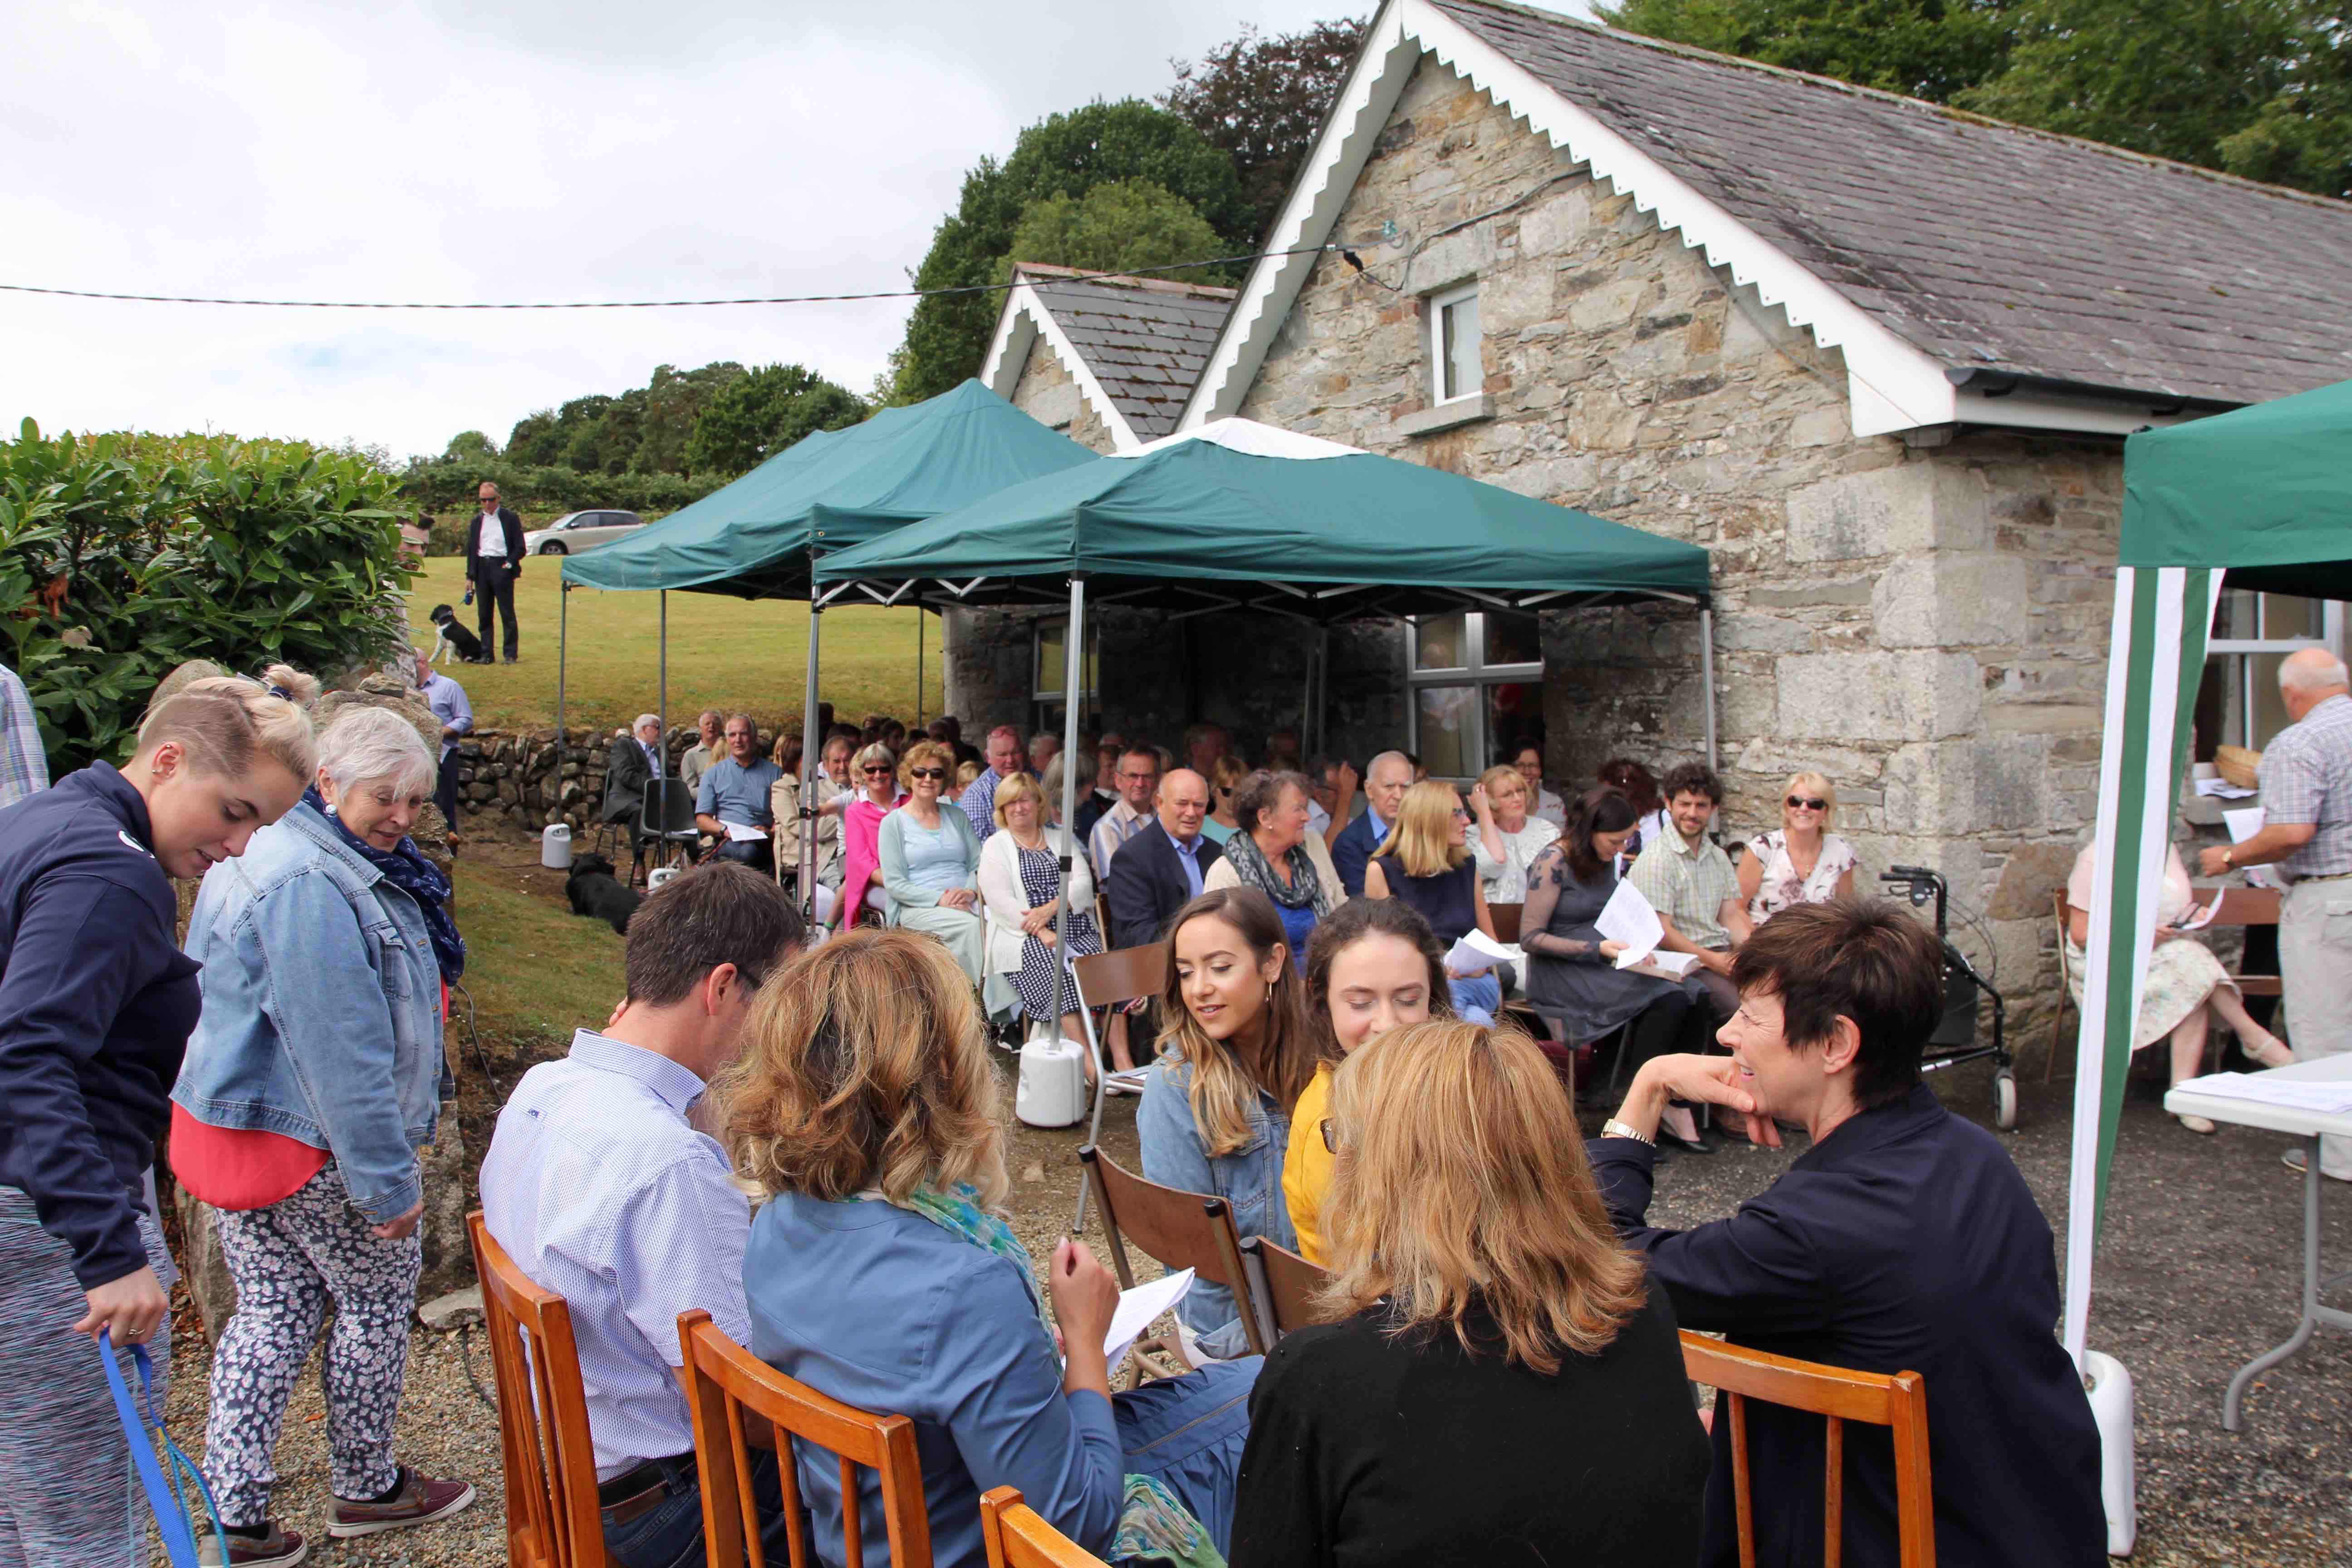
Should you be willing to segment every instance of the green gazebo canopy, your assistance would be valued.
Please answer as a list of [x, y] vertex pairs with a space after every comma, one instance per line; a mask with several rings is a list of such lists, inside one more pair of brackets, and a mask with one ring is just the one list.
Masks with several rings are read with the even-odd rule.
[[618, 590], [699, 590], [754, 597], [807, 597], [811, 556], [877, 538], [911, 521], [946, 512], [1016, 483], [1087, 463], [1094, 454], [1015, 408], [974, 379], [920, 405], [883, 410], [866, 422], [839, 431], [814, 433], [730, 484], [626, 539], [567, 558], [562, 568], [567, 583]]

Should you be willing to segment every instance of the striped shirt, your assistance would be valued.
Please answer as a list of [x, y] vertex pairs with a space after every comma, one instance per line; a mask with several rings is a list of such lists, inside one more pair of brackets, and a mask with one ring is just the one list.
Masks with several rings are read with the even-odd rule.
[[599, 1481], [611, 1479], [646, 1459], [686, 1454], [695, 1447], [689, 1414], [673, 1369], [684, 1363], [675, 1320], [683, 1310], [707, 1308], [717, 1326], [740, 1344], [750, 1341], [741, 1268], [750, 1229], [750, 1208], [717, 1142], [689, 1125], [686, 1113], [706, 1087], [691, 1070], [656, 1053], [581, 1029], [566, 1058], [531, 1068], [501, 1111], [479, 1182], [487, 1229], [530, 1279], [567, 1299], [577, 1344]]
[[1724, 849], [1703, 837], [1696, 848], [1671, 828], [1643, 850], [1631, 873], [1631, 880], [1658, 912], [1669, 919], [1680, 935], [1700, 949], [1727, 951], [1733, 942], [1719, 915], [1723, 903], [1738, 898], [1737, 876]]
[[2298, 879], [2352, 874], [2352, 699], [2338, 694], [2318, 702], [2302, 720], [2281, 731], [2263, 754], [2257, 775], [2266, 824], [2315, 825], [2316, 830], [2310, 840], [2283, 862], [2285, 869]]

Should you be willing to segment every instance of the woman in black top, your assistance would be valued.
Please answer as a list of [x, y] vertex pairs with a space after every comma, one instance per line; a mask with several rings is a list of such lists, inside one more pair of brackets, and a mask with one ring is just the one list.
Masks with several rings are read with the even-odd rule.
[[[1397, 899], [1418, 910], [1448, 950], [1474, 929], [1492, 940], [1494, 929], [1467, 837], [1469, 816], [1453, 785], [1440, 781], [1422, 781], [1407, 790], [1387, 837], [1366, 862], [1363, 895], [1371, 900]], [[1502, 1000], [1500, 981], [1490, 965], [1448, 970], [1450, 998], [1455, 1015], [1473, 1022], [1492, 1025]]]
[[171, 1263], [142, 1194], [185, 1042], [201, 1009], [196, 964], [175, 947], [173, 878], [195, 878], [219, 860], [241, 854], [254, 832], [294, 805], [313, 770], [310, 679], [276, 666], [262, 683], [236, 677], [196, 679], [153, 706], [124, 770], [100, 762], [0, 812], [0, 1559], [102, 1568], [144, 1563], [132, 1514], [129, 1457], [89, 1337], [105, 1331], [117, 1348], [148, 1342], [165, 1322]]
[[1519, 1033], [1434, 1020], [1382, 1035], [1354, 1051], [1335, 1076], [1328, 1124], [1337, 1159], [1323, 1212], [1335, 1275], [1324, 1302], [1335, 1321], [1288, 1334], [1267, 1358], [1254, 1390], [1230, 1557], [1234, 1568], [1443, 1568], [1686, 1567], [1696, 1560], [1709, 1457], [1685, 1380], [1674, 1313], [1638, 1262], [1617, 1246], [1580, 1150], [1572, 1110], [1535, 1045]]

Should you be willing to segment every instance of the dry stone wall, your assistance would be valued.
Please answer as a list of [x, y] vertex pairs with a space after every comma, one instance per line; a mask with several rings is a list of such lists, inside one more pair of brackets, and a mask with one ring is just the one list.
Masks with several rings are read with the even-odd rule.
[[[557, 731], [552, 726], [527, 731], [478, 730], [462, 740], [452, 760], [457, 771], [461, 826], [483, 817], [499, 817], [532, 833], [558, 822], [568, 824], [576, 835], [597, 825], [604, 802], [605, 768], [614, 736], [611, 731], [565, 729], [559, 773]], [[699, 741], [696, 730], [679, 725], [667, 732], [667, 753], [673, 776], [684, 753]], [[760, 754], [766, 755], [773, 737], [761, 735]]]

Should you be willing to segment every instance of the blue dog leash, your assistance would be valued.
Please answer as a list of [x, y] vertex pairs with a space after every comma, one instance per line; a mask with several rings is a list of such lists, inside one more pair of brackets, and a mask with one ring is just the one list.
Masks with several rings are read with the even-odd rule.
[[[152, 1360], [143, 1343], [130, 1346], [145, 1405], [145, 1418], [134, 1404], [114, 1358], [110, 1334], [101, 1330], [96, 1343], [117, 1415], [129, 1443], [132, 1460], [157, 1522], [159, 1532], [173, 1568], [199, 1568], [194, 1521], [179, 1482], [182, 1471], [193, 1481], [205, 1507], [215, 1540], [226, 1540], [214, 1499], [201, 1473], [172, 1438], [154, 1405]], [[171, 1468], [168, 1488], [153, 1446], [159, 1436]]]

